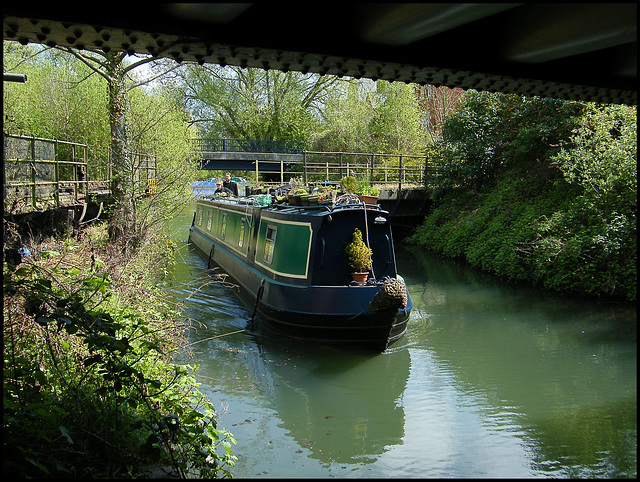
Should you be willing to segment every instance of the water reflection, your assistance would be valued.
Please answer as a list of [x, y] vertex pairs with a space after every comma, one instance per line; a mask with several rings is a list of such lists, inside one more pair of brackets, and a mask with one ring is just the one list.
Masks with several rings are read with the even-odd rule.
[[408, 334], [409, 346], [427, 351], [443, 361], [455, 378], [458, 389], [470, 393], [505, 420], [487, 419], [487, 423], [502, 427], [513, 426], [532, 450], [532, 469], [567, 476], [628, 476], [634, 474], [637, 455], [636, 409], [637, 389], [635, 308], [625, 305], [607, 304], [537, 293], [530, 289], [506, 286], [494, 278], [414, 250], [405, 250], [404, 255], [419, 260], [428, 277], [416, 270], [406, 276], [412, 296], [424, 319], [428, 320], [428, 337], [418, 322]]
[[404, 410], [398, 402], [405, 388], [409, 372], [409, 354], [405, 351], [381, 356], [349, 353], [343, 350], [300, 344], [294, 347], [281, 345], [274, 341], [263, 340], [259, 347], [259, 356], [245, 356], [245, 360], [253, 377], [259, 384], [264, 396], [271, 401], [281, 421], [280, 425], [301, 446], [311, 450], [311, 457], [327, 463], [371, 463], [391, 446], [401, 444], [404, 433]]
[[[185, 315], [192, 319], [193, 363], [199, 363], [202, 388], [220, 410], [220, 426], [229, 429], [239, 441], [233, 452], [239, 456], [235, 477], [635, 477], [637, 470], [637, 378], [636, 308], [553, 296], [507, 284], [459, 264], [411, 249], [398, 248], [397, 261], [415, 304], [406, 336], [387, 353], [371, 356], [322, 347], [260, 339], [236, 331], [243, 329], [250, 315], [230, 288], [215, 284], [200, 259], [186, 246], [170, 287], [177, 299], [186, 300]], [[190, 214], [183, 224], [185, 242]]]

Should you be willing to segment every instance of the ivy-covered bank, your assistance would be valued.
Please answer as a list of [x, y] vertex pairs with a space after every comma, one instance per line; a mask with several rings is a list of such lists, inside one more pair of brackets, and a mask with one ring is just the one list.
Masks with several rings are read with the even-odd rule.
[[5, 225], [5, 251], [3, 297], [3, 475], [29, 478], [54, 477], [130, 478], [163, 477], [230, 477], [234, 459], [231, 448], [234, 441], [230, 433], [217, 429], [215, 409], [199, 390], [194, 374], [198, 367], [174, 364], [172, 356], [185, 348], [184, 325], [176, 308], [168, 304], [154, 285], [154, 278], [172, 257], [172, 244], [169, 240], [150, 237], [132, 257], [124, 257], [122, 247], [109, 243], [106, 225], [90, 227], [65, 240], [51, 238], [22, 245], [12, 244], [11, 226]]
[[607, 106], [474, 92], [466, 100], [462, 108], [447, 119], [443, 127], [443, 141], [434, 148], [431, 156], [444, 167], [442, 174], [432, 188], [436, 207], [412, 237], [414, 243], [447, 256], [466, 259], [470, 264], [508, 279], [529, 282], [552, 291], [636, 301], [637, 280], [637, 234], [636, 227], [637, 193], [637, 113], [635, 107], [611, 105]]

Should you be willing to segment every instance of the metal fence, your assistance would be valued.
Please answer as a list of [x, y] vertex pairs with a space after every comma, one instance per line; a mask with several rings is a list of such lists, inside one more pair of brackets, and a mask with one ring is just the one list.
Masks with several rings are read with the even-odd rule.
[[260, 163], [280, 164], [280, 182], [284, 183], [292, 178], [301, 178], [305, 184], [312, 182], [339, 182], [344, 176], [353, 176], [359, 181], [367, 184], [392, 188], [422, 187], [426, 185], [428, 180], [433, 179], [437, 174], [438, 170], [436, 166], [430, 164], [426, 156], [399, 154], [365, 153], [333, 152], [309, 151], [304, 150], [301, 161], [290, 160], [272, 161], [255, 161], [255, 172], [257, 180]]
[[89, 182], [86, 175], [87, 165], [88, 147], [84, 144], [51, 139], [4, 134], [3, 156], [4, 162], [3, 177], [5, 210], [22, 210], [28, 207], [37, 208], [39, 202], [51, 201], [58, 207], [66, 196], [76, 202], [87, 195]]
[[[8, 134], [4, 134], [3, 151], [3, 195], [5, 212], [22, 212], [85, 202], [90, 195], [105, 195], [110, 193], [111, 163], [108, 159], [104, 174], [99, 173], [97, 168], [89, 169], [89, 147], [85, 144], [60, 140]], [[140, 154], [129, 154], [133, 170], [132, 177], [136, 181], [148, 184], [147, 193], [157, 189], [156, 178], [156, 157]]]

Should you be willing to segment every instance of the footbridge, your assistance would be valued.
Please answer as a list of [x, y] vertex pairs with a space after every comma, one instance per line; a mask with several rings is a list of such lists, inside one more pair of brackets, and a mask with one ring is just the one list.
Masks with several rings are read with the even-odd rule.
[[338, 183], [344, 176], [354, 176], [363, 188], [378, 193], [378, 202], [397, 222], [426, 216], [432, 204], [425, 187], [433, 183], [437, 174], [437, 166], [432, 165], [425, 155], [379, 153], [310, 151], [305, 149], [304, 143], [292, 141], [273, 140], [221, 139], [200, 139], [191, 140], [194, 152], [203, 170], [236, 171], [254, 171], [256, 180], [262, 177], [261, 186], [267, 190], [290, 183], [292, 179], [304, 185], [323, 183]]
[[277, 140], [213, 138], [199, 138], [192, 140], [192, 149], [200, 163], [200, 169], [205, 170], [255, 171], [257, 165], [259, 172], [279, 172], [281, 163], [302, 162], [304, 147], [304, 143], [295, 141]]

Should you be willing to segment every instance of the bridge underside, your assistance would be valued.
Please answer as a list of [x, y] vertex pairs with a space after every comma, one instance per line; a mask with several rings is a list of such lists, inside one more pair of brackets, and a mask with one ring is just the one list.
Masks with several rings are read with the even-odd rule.
[[378, 203], [382, 208], [390, 213], [391, 218], [396, 220], [403, 219], [418, 218], [423, 219], [429, 212], [433, 203], [431, 197], [425, 189], [404, 189], [400, 191], [386, 189], [382, 189], [378, 198]]
[[200, 154], [201, 170], [249, 171], [255, 171], [257, 161], [259, 172], [278, 172], [290, 162], [298, 162], [302, 161], [302, 155], [298, 154], [235, 152], [207, 152]]

